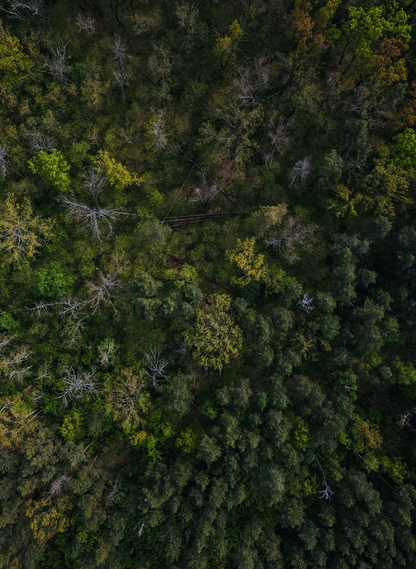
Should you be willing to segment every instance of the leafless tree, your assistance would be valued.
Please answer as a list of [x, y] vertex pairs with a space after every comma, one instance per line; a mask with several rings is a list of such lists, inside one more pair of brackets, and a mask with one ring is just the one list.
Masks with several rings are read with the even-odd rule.
[[27, 0], [23, 1], [17, 0], [12, 0], [9, 6], [9, 10], [0, 5], [0, 10], [4, 11], [8, 16], [15, 19], [24, 20], [37, 19], [42, 20], [43, 16], [43, 0]]
[[84, 177], [86, 186], [89, 190], [95, 201], [97, 200], [97, 197], [108, 182], [108, 176], [104, 174], [98, 170], [93, 168], [88, 170], [84, 173]]
[[[72, 319], [64, 326], [62, 330], [62, 334], [64, 337], [64, 346], [69, 347], [77, 343], [80, 337], [84, 322], [83, 320], [78, 318], [79, 319]], [[84, 307], [85, 305], [88, 303], [84, 303]]]
[[302, 181], [304, 181], [308, 175], [310, 170], [310, 157], [305, 157], [304, 159], [297, 161], [292, 170], [290, 174], [290, 187], [299, 179]]
[[92, 19], [85, 16], [81, 13], [79, 13], [76, 20], [76, 24], [78, 28], [78, 33], [85, 32], [90, 38], [95, 32], [95, 25], [94, 27], [95, 20]]
[[167, 139], [166, 134], [164, 130], [165, 126], [162, 115], [157, 115], [153, 121], [149, 130], [150, 134], [152, 134], [154, 138], [154, 142], [155, 152], [162, 150], [167, 144]]
[[88, 291], [92, 294], [92, 298], [86, 302], [91, 305], [93, 314], [97, 312], [102, 304], [106, 306], [111, 306], [116, 313], [117, 311], [113, 303], [117, 296], [117, 291], [122, 287], [117, 280], [117, 275], [120, 269], [113, 273], [105, 275], [101, 274], [99, 283], [97, 284], [90, 282], [87, 283]]
[[28, 366], [28, 367], [20, 369], [11, 370], [5, 374], [8, 378], [8, 379], [16, 381], [21, 381], [25, 377], [32, 366]]
[[108, 494], [108, 500], [111, 502], [116, 502], [118, 498], [119, 498], [121, 494], [120, 489], [121, 491], [121, 486], [118, 480], [118, 478], [114, 483], [110, 483], [111, 485], [111, 489], [109, 493]]
[[291, 261], [299, 258], [296, 254], [295, 246], [310, 241], [317, 228], [314, 224], [303, 226], [297, 219], [290, 217], [287, 222], [285, 227], [280, 231], [275, 230], [270, 232], [265, 240], [266, 247], [271, 247], [276, 250], [286, 258]]
[[307, 293], [305, 293], [303, 299], [299, 300], [297, 304], [300, 308], [308, 313], [314, 309], [314, 307], [312, 304], [313, 298], [309, 298]]
[[255, 65], [255, 71], [250, 73], [250, 70], [247, 69], [239, 72], [239, 77], [234, 82], [234, 86], [238, 89], [237, 97], [246, 107], [253, 108], [262, 101], [260, 94], [263, 91], [268, 88], [268, 74], [264, 66], [265, 62], [265, 58], [260, 58]]
[[68, 297], [57, 303], [60, 307], [59, 316], [65, 316], [69, 315], [74, 319], [79, 321], [83, 310], [87, 303], [86, 301], [79, 299], [75, 297]]
[[41, 151], [50, 153], [56, 147], [55, 142], [52, 138], [38, 131], [36, 131], [29, 134], [32, 140], [31, 142], [32, 150], [37, 153]]
[[[70, 216], [80, 222], [82, 227], [87, 230], [91, 231], [93, 235], [97, 240], [101, 240], [104, 236], [108, 237], [113, 235], [113, 228], [111, 222], [115, 220], [121, 215], [129, 215], [131, 214], [121, 212], [116, 209], [110, 209], [102, 208], [96, 204], [96, 207], [90, 207], [84, 204], [78, 203], [72, 194], [69, 198], [64, 196], [60, 197], [57, 201], [68, 207]], [[101, 222], [107, 225], [107, 230], [105, 234], [100, 226]]]
[[46, 314], [48, 313], [50, 308], [56, 305], [56, 303], [52, 303], [42, 302], [32, 307], [34, 308], [30, 308], [26, 307], [27, 312], [38, 316], [39, 318], [42, 314]]
[[334, 493], [330, 487], [326, 482], [326, 479], [325, 481], [325, 486], [324, 490], [323, 490], [318, 493], [322, 494], [318, 497], [321, 499], [323, 498], [327, 499], [331, 499], [331, 497]]
[[214, 199], [221, 191], [217, 184], [209, 184], [205, 171], [201, 171], [201, 185], [194, 190], [194, 196], [191, 201], [197, 202], [201, 202], [206, 205]]
[[166, 360], [161, 357], [161, 352], [160, 348], [153, 348], [149, 354], [145, 354], [145, 359], [146, 363], [144, 364], [148, 371], [152, 379], [153, 388], [157, 389], [161, 386], [159, 380], [166, 377], [166, 369], [170, 362]]
[[285, 145], [289, 143], [289, 137], [287, 132], [294, 120], [287, 121], [286, 124], [281, 118], [277, 126], [273, 125], [272, 129], [268, 133], [271, 140], [271, 148], [269, 152], [264, 156], [264, 160], [266, 164], [271, 164], [276, 153], [283, 154], [283, 149]]
[[0, 339], [0, 350], [2, 350], [7, 347], [11, 343], [14, 338], [14, 336], [10, 336]]
[[59, 495], [66, 491], [69, 483], [73, 476], [69, 476], [66, 472], [52, 482], [50, 489], [48, 493], [50, 496]]
[[65, 375], [64, 379], [65, 389], [57, 395], [57, 399], [63, 400], [64, 405], [68, 405], [72, 401], [76, 401], [81, 399], [86, 396], [90, 396], [95, 395], [98, 391], [97, 389], [98, 383], [94, 381], [95, 371], [87, 372], [76, 372], [72, 366], [65, 366], [63, 370]]
[[7, 157], [8, 150], [6, 146], [1, 145], [0, 148], [0, 174], [2, 177], [6, 177], [6, 174], [9, 168], [9, 161]]
[[19, 364], [26, 360], [31, 354], [32, 352], [29, 351], [24, 347], [18, 351], [8, 360], [3, 362], [2, 365], [7, 366], [11, 366]]
[[69, 71], [70, 67], [67, 62], [67, 57], [66, 50], [68, 43], [51, 49], [52, 54], [52, 58], [47, 61], [44, 66], [53, 77], [59, 82], [66, 83], [67, 81], [66, 73]]

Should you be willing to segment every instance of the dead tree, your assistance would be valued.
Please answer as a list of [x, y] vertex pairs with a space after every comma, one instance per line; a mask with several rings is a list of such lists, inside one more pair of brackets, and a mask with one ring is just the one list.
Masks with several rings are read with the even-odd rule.
[[152, 380], [153, 387], [157, 390], [160, 386], [159, 380], [166, 377], [166, 369], [170, 362], [166, 360], [161, 357], [161, 352], [160, 348], [153, 348], [149, 354], [145, 354], [145, 365]]
[[248, 69], [239, 72], [239, 77], [234, 82], [234, 86], [238, 89], [237, 97], [246, 107], [253, 108], [264, 99], [260, 96], [261, 91], [264, 91], [268, 86], [268, 74], [264, 66], [265, 62], [265, 58], [260, 58], [255, 65], [255, 71], [251, 73]]
[[43, 9], [43, 0], [27, 0], [23, 1], [17, 0], [12, 0], [9, 6], [9, 10], [0, 5], [0, 10], [6, 13], [10, 18], [27, 21], [28, 20], [34, 20], [43, 21], [44, 10]]
[[311, 224], [304, 226], [296, 219], [291, 217], [288, 220], [286, 225], [280, 232], [275, 230], [270, 232], [265, 240], [266, 247], [271, 247], [292, 262], [299, 258], [296, 254], [295, 246], [300, 245], [308, 241], [310, 242], [317, 227]]
[[165, 126], [162, 116], [158, 115], [152, 123], [149, 132], [154, 138], [154, 142], [155, 152], [162, 150], [167, 144], [167, 138], [164, 130]]
[[68, 43], [51, 49], [53, 57], [46, 62], [44, 66], [51, 75], [58, 81], [62, 83], [66, 83], [67, 81], [66, 73], [69, 71], [70, 67], [67, 62], [67, 57], [66, 50]]
[[266, 164], [271, 164], [276, 153], [283, 154], [283, 149], [289, 142], [289, 137], [287, 133], [288, 128], [292, 125], [293, 121], [284, 122], [281, 118], [277, 126], [273, 126], [272, 130], [268, 132], [269, 136], [271, 140], [271, 148], [269, 152], [264, 156], [264, 160]]
[[65, 375], [64, 379], [65, 389], [57, 395], [57, 399], [62, 400], [65, 406], [69, 404], [72, 401], [76, 401], [88, 396], [95, 395], [98, 391], [97, 389], [98, 383], [94, 381], [95, 371], [87, 372], [76, 372], [72, 366], [65, 366], [63, 370]]
[[[110, 209], [102, 208], [96, 204], [96, 207], [92, 207], [76, 202], [75, 198], [73, 195], [69, 198], [64, 196], [60, 197], [58, 201], [68, 208], [70, 217], [80, 222], [83, 229], [90, 231], [97, 240], [101, 240], [104, 236], [109, 237], [114, 234], [111, 222], [116, 220], [121, 215], [132, 215], [130, 214], [121, 212], [116, 209]], [[107, 231], [104, 233], [100, 227], [100, 223], [107, 225]]]
[[117, 292], [121, 287], [117, 280], [117, 275], [121, 268], [112, 274], [100, 275], [100, 282], [97, 284], [89, 282], [87, 284], [87, 289], [94, 296], [85, 303], [88, 304], [92, 307], [92, 313], [95, 314], [99, 309], [101, 305], [110, 306], [117, 312], [113, 302], [117, 297]]
[[50, 489], [48, 493], [50, 496], [59, 495], [66, 491], [69, 483], [73, 476], [69, 476], [66, 472], [52, 482]]
[[7, 155], [8, 151], [7, 147], [2, 145], [1, 147], [0, 145], [0, 174], [2, 177], [6, 177], [6, 174], [9, 168], [9, 160], [7, 159]]
[[31, 141], [32, 150], [37, 153], [41, 151], [48, 152], [46, 153], [51, 153], [56, 146], [55, 141], [50, 137], [40, 132], [36, 131], [29, 134]]
[[95, 201], [97, 201], [97, 197], [108, 182], [108, 176], [96, 169], [91, 169], [84, 172], [85, 185], [89, 190]]
[[106, 368], [111, 362], [110, 358], [114, 355], [117, 348], [114, 340], [110, 339], [106, 339], [98, 348], [98, 352], [100, 356], [100, 363]]
[[92, 19], [85, 16], [81, 13], [79, 13], [76, 20], [76, 23], [78, 30], [79, 33], [84, 32], [86, 33], [88, 37], [92, 37], [95, 32], [95, 20]]
[[127, 60], [132, 57], [127, 54], [125, 48], [122, 44], [120, 36], [116, 35], [112, 44], [113, 56], [117, 64], [117, 69], [113, 73], [115, 80], [116, 84], [120, 87], [122, 93], [123, 107], [123, 118], [125, 121], [125, 89], [128, 85], [130, 75], [130, 71], [127, 65]]
[[290, 187], [299, 179], [302, 181], [304, 181], [308, 175], [310, 170], [310, 157], [305, 157], [305, 158], [296, 162], [290, 174]]
[[205, 206], [210, 202], [220, 193], [221, 189], [215, 184], [209, 185], [205, 171], [201, 171], [201, 185], [194, 190], [194, 196], [191, 201], [198, 202], [202, 202]]

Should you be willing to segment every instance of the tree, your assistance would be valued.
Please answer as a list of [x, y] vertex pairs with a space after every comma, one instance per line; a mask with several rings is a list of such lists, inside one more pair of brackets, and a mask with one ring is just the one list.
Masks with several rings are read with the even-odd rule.
[[29, 160], [28, 165], [32, 173], [39, 175], [55, 188], [64, 192], [68, 191], [71, 183], [70, 179], [67, 173], [70, 169], [69, 165], [66, 161], [61, 153], [55, 149], [52, 149], [51, 153], [49, 154], [42, 149], [36, 157]]
[[303, 159], [297, 161], [293, 167], [289, 177], [290, 179], [290, 187], [299, 179], [303, 182], [307, 177], [309, 173], [310, 169], [310, 157], [306, 157]]
[[68, 80], [66, 75], [70, 68], [67, 61], [68, 57], [66, 51], [68, 43], [51, 49], [52, 57], [45, 62], [44, 66], [47, 70], [58, 82], [63, 83], [67, 83]]
[[196, 309], [196, 323], [194, 328], [186, 331], [185, 336], [186, 342], [194, 349], [193, 356], [199, 364], [205, 367], [212, 367], [221, 371], [225, 363], [226, 365], [232, 356], [237, 356], [241, 349], [243, 340], [242, 332], [238, 326], [234, 324], [229, 313], [231, 306], [231, 298], [227, 295], [212, 295], [208, 297], [205, 306], [201, 309]]
[[5, 263], [15, 263], [19, 265], [25, 264], [35, 256], [43, 241], [51, 237], [53, 224], [51, 220], [43, 220], [37, 216], [33, 216], [33, 211], [29, 201], [26, 197], [21, 204], [17, 204], [13, 195], [9, 194], [7, 199], [3, 204], [0, 214], [0, 249], [10, 254], [6, 258]]
[[166, 369], [169, 364], [169, 360], [166, 360], [161, 357], [161, 348], [153, 348], [150, 353], [144, 355], [145, 365], [152, 379], [153, 388], [160, 389], [160, 384], [159, 380], [166, 377]]
[[145, 386], [145, 374], [144, 370], [135, 371], [126, 368], [121, 370], [117, 378], [109, 385], [105, 388], [106, 408], [106, 413], [112, 416], [114, 421], [120, 422], [124, 432], [132, 436], [132, 440], [137, 444], [145, 435], [142, 430], [145, 424], [148, 412], [150, 408], [150, 395]]
[[55, 298], [69, 295], [72, 288], [74, 279], [62, 272], [62, 270], [59, 263], [52, 261], [48, 267], [38, 271], [38, 288], [40, 293], [44, 296], [52, 298]]
[[[19, 88], [26, 82], [35, 77], [34, 67], [34, 63], [30, 57], [24, 53], [20, 42], [18, 38], [11, 36], [0, 25], [0, 74], [3, 85], [12, 90]], [[0, 10], [5, 10], [4, 7], [0, 7]]]
[[91, 19], [81, 13], [79, 13], [76, 20], [76, 23], [79, 33], [84, 32], [86, 33], [88, 37], [92, 37], [95, 32], [95, 20]]
[[73, 367], [68, 365], [63, 367], [64, 377], [63, 381], [65, 386], [64, 390], [57, 395], [57, 399], [62, 400], [65, 406], [71, 402], [83, 399], [85, 397], [95, 395], [99, 392], [97, 388], [98, 384], [95, 380], [94, 382], [95, 371], [93, 370], [89, 372], [77, 372]]
[[317, 226], [311, 224], [303, 227], [297, 218], [289, 217], [285, 225], [280, 231], [276, 230], [270, 231], [266, 237], [265, 241], [266, 247], [271, 247], [282, 255], [291, 262], [292, 262], [300, 258], [297, 254], [297, 246], [301, 245], [307, 242], [306, 248], [310, 249], [313, 243], [312, 238], [317, 228]]
[[221, 62], [221, 67], [222, 69], [228, 66], [235, 56], [238, 46], [244, 34], [237, 20], [235, 20], [229, 27], [229, 35], [217, 39], [214, 48], [214, 54], [220, 58]]

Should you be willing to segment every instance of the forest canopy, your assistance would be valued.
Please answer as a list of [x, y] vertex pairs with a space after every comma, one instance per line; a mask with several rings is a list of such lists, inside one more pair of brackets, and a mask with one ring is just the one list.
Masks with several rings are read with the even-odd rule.
[[0, 569], [415, 569], [416, 563], [416, 4], [410, 0], [55, 0], [0, 0]]

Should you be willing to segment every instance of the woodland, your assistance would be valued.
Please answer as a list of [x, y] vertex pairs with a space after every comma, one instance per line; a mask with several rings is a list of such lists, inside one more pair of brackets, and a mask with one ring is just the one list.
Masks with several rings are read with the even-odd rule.
[[0, 569], [415, 569], [416, 555], [416, 3], [403, 0], [0, 0]]

